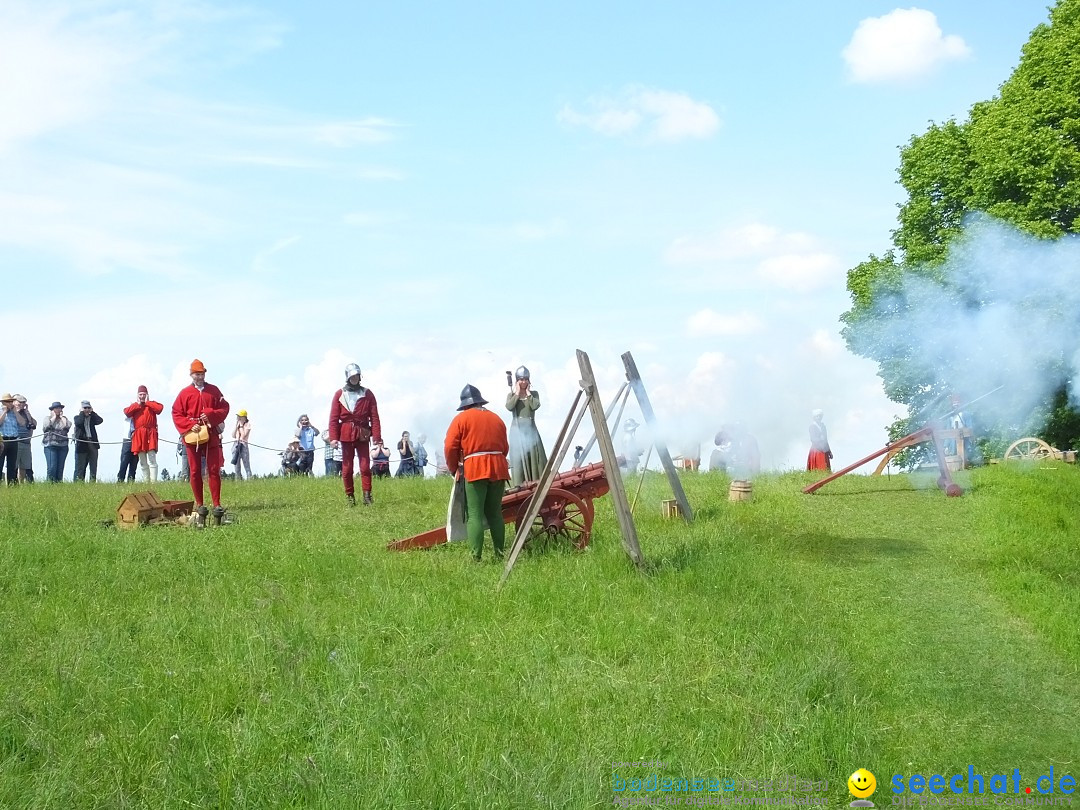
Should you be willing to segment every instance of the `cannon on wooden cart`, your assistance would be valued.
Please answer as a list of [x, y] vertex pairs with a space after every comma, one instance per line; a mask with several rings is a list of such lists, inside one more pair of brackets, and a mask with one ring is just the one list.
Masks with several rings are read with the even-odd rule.
[[[593, 500], [608, 493], [609, 487], [602, 461], [556, 475], [529, 532], [529, 541], [543, 538], [567, 542], [576, 550], [583, 550], [589, 543], [594, 517]], [[534, 481], [506, 491], [502, 500], [503, 523], [519, 525], [526, 517], [538, 484]], [[387, 545], [388, 550], [400, 551], [427, 548], [447, 543], [445, 525]]]

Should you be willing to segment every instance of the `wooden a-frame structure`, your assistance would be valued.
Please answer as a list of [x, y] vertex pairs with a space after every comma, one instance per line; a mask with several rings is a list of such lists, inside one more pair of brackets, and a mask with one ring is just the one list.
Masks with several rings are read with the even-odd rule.
[[581, 376], [579, 389], [543, 471], [525, 517], [520, 521], [499, 585], [505, 583], [551, 488], [559, 468], [572, 444], [573, 438], [587, 411], [591, 414], [594, 432], [575, 464], [579, 466], [594, 443], [598, 444], [624, 547], [634, 564], [640, 567], [644, 562], [607, 420], [616, 404], [620, 402], [617, 426], [630, 391], [634, 392], [643, 416], [652, 431], [653, 441], [683, 517], [687, 523], [692, 521], [693, 515], [670, 455], [656, 428], [656, 417], [630, 351], [622, 355], [627, 380], [606, 410], [602, 410], [594, 374], [589, 357], [583, 350], [576, 351]]

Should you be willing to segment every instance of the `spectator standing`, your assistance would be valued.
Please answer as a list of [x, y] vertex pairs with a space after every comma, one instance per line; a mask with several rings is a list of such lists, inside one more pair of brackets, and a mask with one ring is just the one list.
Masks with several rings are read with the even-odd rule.
[[[221, 504], [221, 471], [224, 461], [220, 430], [228, 416], [230, 406], [217, 387], [205, 381], [206, 367], [200, 360], [194, 359], [189, 368], [192, 384], [179, 392], [171, 410], [174, 426], [183, 438], [188, 462], [190, 482], [197, 510], [197, 526], [204, 526], [208, 511], [204, 503], [203, 478], [203, 464], [205, 463], [213, 509], [214, 523], [221, 525], [225, 511]], [[188, 443], [187, 438], [196, 439]]]
[[138, 461], [137, 455], [133, 454], [131, 450], [132, 444], [132, 436], [134, 432], [134, 420], [130, 417], [126, 417], [126, 421], [128, 427], [126, 436], [123, 442], [117, 481], [122, 484], [124, 481], [133, 482], [135, 478], [135, 473]]
[[346, 384], [336, 392], [332, 401], [328, 429], [332, 444], [341, 444], [343, 455], [342, 478], [348, 505], [355, 505], [353, 473], [354, 454], [359, 460], [364, 505], [372, 503], [372, 480], [371, 476], [370, 441], [374, 441], [377, 447], [382, 448], [381, 424], [376, 400], [372, 391], [361, 385], [361, 370], [357, 364], [349, 363], [345, 370]]
[[285, 450], [281, 454], [282, 458], [281, 467], [281, 475], [285, 477], [301, 474], [302, 451], [298, 439], [293, 438], [286, 446]]
[[97, 432], [97, 425], [102, 424], [104, 419], [94, 411], [89, 401], [83, 400], [81, 404], [81, 410], [73, 419], [75, 446], [75, 481], [84, 481], [89, 470], [89, 481], [95, 482], [97, 473], [98, 457], [100, 445]]
[[137, 455], [145, 482], [157, 481], [158, 475], [157, 454], [159, 443], [158, 417], [163, 411], [163, 404], [150, 399], [146, 385], [140, 385], [137, 390], [137, 400], [125, 409], [124, 413], [134, 421], [134, 433], [132, 439], [132, 453]]
[[301, 454], [299, 465], [300, 474], [308, 475], [312, 474], [315, 447], [314, 442], [316, 437], [320, 435], [321, 431], [312, 425], [307, 414], [302, 414], [298, 420], [294, 438], [298, 440]]
[[428, 454], [425, 447], [426, 438], [426, 434], [420, 434], [418, 437], [414, 447], [417, 471], [417, 475], [424, 476], [426, 467], [428, 462]]
[[63, 413], [64, 405], [58, 401], [54, 401], [50, 407], [50, 415], [47, 419], [43, 431], [43, 446], [46, 459], [47, 471], [47, 481], [57, 483], [63, 480], [64, 468], [69, 449], [69, 434], [73, 424]]
[[245, 467], [248, 480], [252, 477], [250, 461], [250, 455], [249, 440], [251, 428], [247, 410], [243, 408], [237, 412], [237, 420], [232, 435], [236, 443], [233, 452], [234, 475], [237, 480], [244, 480], [241, 471], [241, 466]]
[[391, 477], [390, 462], [390, 454], [386, 447], [382, 445], [376, 445], [371, 454], [371, 471], [373, 476], [379, 478], [387, 478]]
[[8, 485], [14, 485], [18, 483], [19, 424], [16, 417], [14, 396], [6, 392], [0, 400], [0, 439], [2, 443], [0, 447], [0, 467], [6, 467], [6, 478]]
[[342, 463], [342, 455], [340, 443], [336, 446], [331, 442], [328, 433], [323, 435], [324, 443], [324, 472], [327, 477], [334, 476], [340, 476]]
[[400, 440], [396, 446], [400, 456], [400, 462], [396, 477], [410, 477], [418, 475], [413, 445], [408, 431], [404, 431]]
[[18, 470], [19, 480], [28, 483], [34, 483], [34, 477], [32, 463], [32, 455], [31, 440], [38, 425], [37, 421], [29, 412], [26, 397], [20, 394], [14, 395], [16, 419], [19, 425], [18, 460]]
[[506, 427], [501, 417], [481, 407], [488, 403], [474, 386], [466, 385], [460, 395], [459, 413], [450, 424], [445, 438], [444, 447], [447, 466], [459, 476], [464, 475], [467, 511], [468, 538], [473, 560], [479, 563], [482, 553], [485, 517], [489, 526], [496, 559], [504, 554], [505, 527], [502, 516], [502, 498], [510, 473], [507, 457], [509, 449]]
[[179, 470], [178, 475], [178, 480], [187, 481], [190, 479], [190, 474], [188, 460], [186, 451], [186, 447], [183, 441], [176, 443], [176, 453]]

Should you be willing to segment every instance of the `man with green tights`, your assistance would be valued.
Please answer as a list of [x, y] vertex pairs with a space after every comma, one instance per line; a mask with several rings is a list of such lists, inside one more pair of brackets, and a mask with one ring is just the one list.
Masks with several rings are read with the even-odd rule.
[[506, 427], [501, 417], [481, 407], [487, 404], [476, 387], [467, 384], [461, 392], [458, 414], [449, 426], [444, 443], [444, 451], [447, 468], [458, 476], [464, 476], [466, 496], [468, 539], [473, 559], [480, 562], [483, 545], [485, 516], [489, 527], [496, 558], [501, 557], [504, 549], [505, 531], [501, 506], [506, 483], [510, 478], [507, 456], [509, 449]]

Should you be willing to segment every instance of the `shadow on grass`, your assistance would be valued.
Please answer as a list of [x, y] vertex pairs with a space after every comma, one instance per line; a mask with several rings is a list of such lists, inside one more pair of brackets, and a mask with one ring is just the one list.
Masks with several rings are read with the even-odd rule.
[[838, 489], [831, 490], [824, 488], [811, 494], [812, 497], [820, 498], [825, 497], [859, 497], [872, 494], [887, 494], [899, 497], [921, 495], [927, 491], [941, 492], [944, 497], [944, 493], [932, 482], [925, 486], [918, 487], [912, 486], [902, 489], [895, 486], [885, 486], [867, 487], [856, 490], [842, 491]]
[[704, 548], [701, 544], [689, 543], [682, 543], [676, 546], [651, 555], [646, 558], [641, 568], [642, 573], [650, 576], [670, 572], [679, 572], [692, 567], [702, 558]]
[[882, 557], [901, 558], [921, 555], [927, 552], [926, 544], [920, 541], [885, 537], [848, 537], [819, 533], [792, 535], [786, 543], [794, 551], [802, 556], [815, 558], [827, 563], [837, 563], [863, 565]]

